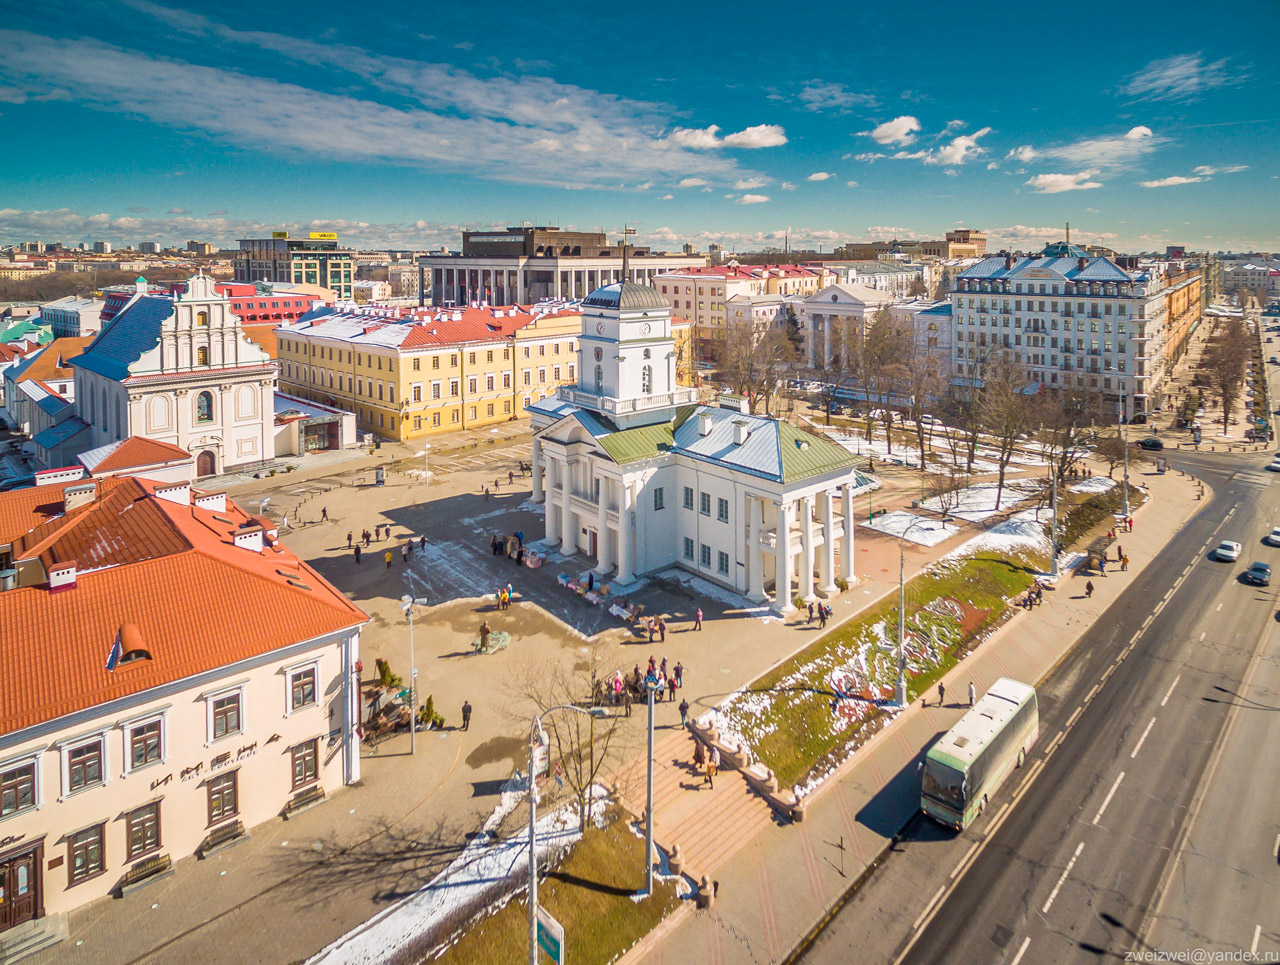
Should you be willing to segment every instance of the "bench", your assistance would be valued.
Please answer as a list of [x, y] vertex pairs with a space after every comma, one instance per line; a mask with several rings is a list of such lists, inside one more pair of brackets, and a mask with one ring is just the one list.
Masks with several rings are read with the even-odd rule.
[[303, 791], [291, 799], [286, 805], [283, 816], [287, 820], [323, 802], [326, 796], [324, 788], [318, 784]]
[[234, 845], [247, 838], [243, 823], [238, 820], [214, 829], [206, 837], [197, 850], [199, 857], [203, 860], [211, 855]]
[[147, 858], [132, 867], [123, 875], [116, 889], [118, 897], [122, 898], [146, 884], [156, 881], [173, 873], [172, 859], [168, 853]]

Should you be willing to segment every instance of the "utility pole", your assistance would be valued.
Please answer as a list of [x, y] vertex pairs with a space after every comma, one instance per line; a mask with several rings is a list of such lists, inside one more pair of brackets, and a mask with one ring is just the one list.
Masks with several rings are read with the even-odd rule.
[[1051, 534], [1051, 564], [1050, 577], [1056, 581], [1059, 577], [1058, 516], [1058, 492], [1057, 465], [1056, 460], [1052, 460], [1050, 465], [1051, 471], [1051, 503], [1052, 511]]
[[1129, 460], [1127, 442], [1127, 424], [1125, 420], [1124, 403], [1122, 400], [1119, 404], [1120, 425], [1119, 430], [1123, 450], [1124, 466], [1123, 512], [1126, 518], [1130, 515], [1129, 492]]
[[646, 832], [645, 856], [646, 876], [644, 898], [653, 894], [653, 855], [654, 851], [653, 838], [654, 811], [653, 796], [654, 716], [654, 691], [657, 683], [646, 680], [648, 713], [647, 732], [646, 820], [645, 818]]

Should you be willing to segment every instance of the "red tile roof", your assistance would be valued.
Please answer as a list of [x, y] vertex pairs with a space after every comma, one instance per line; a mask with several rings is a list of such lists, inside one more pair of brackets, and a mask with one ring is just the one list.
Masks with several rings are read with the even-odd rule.
[[165, 465], [192, 460], [191, 453], [175, 445], [165, 442], [135, 435], [127, 438], [120, 443], [96, 465], [88, 467], [90, 472], [96, 474], [105, 474], [119, 472], [124, 470]]
[[[0, 637], [5, 647], [5, 671], [0, 677], [0, 734], [16, 730], [303, 641], [362, 625], [368, 618], [308, 565], [268, 536], [261, 553], [234, 545], [233, 537], [250, 518], [230, 500], [223, 512], [175, 503], [154, 495], [167, 485], [135, 478], [98, 480], [99, 499], [60, 518], [63, 486], [0, 494], [0, 540], [22, 518], [39, 531], [13, 535], [17, 559], [39, 559], [46, 566], [76, 558], [78, 569], [76, 585], [53, 594], [43, 584], [0, 592]], [[128, 626], [152, 656], [109, 672], [104, 666], [117, 636]]]
[[19, 381], [33, 379], [42, 383], [51, 380], [71, 380], [75, 376], [72, 368], [67, 363], [81, 353], [96, 336], [86, 336], [58, 338], [47, 344], [30, 362]]
[[[62, 516], [64, 499], [63, 492], [66, 487], [83, 485], [86, 480], [79, 479], [69, 482], [16, 490], [0, 495], [0, 545], [9, 544], [56, 516]], [[98, 493], [100, 498], [127, 480], [121, 479], [98, 480]]]

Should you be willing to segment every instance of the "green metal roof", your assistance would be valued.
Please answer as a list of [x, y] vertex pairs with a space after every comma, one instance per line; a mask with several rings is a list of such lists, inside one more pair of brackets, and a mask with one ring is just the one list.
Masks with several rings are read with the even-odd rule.
[[788, 483], [812, 476], [850, 467], [856, 462], [853, 454], [832, 441], [803, 431], [786, 422], [778, 422], [778, 429], [783, 482]]
[[599, 437], [597, 441], [610, 457], [617, 463], [621, 465], [637, 462], [654, 457], [669, 450], [673, 443], [673, 434], [672, 425], [666, 422], [619, 431]]

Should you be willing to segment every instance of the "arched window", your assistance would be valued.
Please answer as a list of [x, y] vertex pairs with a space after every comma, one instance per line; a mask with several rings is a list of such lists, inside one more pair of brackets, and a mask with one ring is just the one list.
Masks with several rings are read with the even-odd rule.
[[197, 347], [197, 364], [202, 366], [209, 365], [209, 352], [208, 348], [204, 346]]
[[651, 358], [651, 351], [648, 347], [643, 350], [643, 359], [647, 360]]
[[642, 393], [651, 393], [653, 384], [652, 367], [646, 364], [642, 369]]
[[603, 392], [603, 366], [598, 364], [595, 367], [595, 390], [598, 394]]
[[196, 399], [196, 421], [200, 423], [209, 422], [213, 421], [213, 398], [211, 393], [206, 391], [199, 393]]
[[196, 325], [199, 327], [206, 327], [208, 324], [208, 313], [204, 311], [196, 313]]

